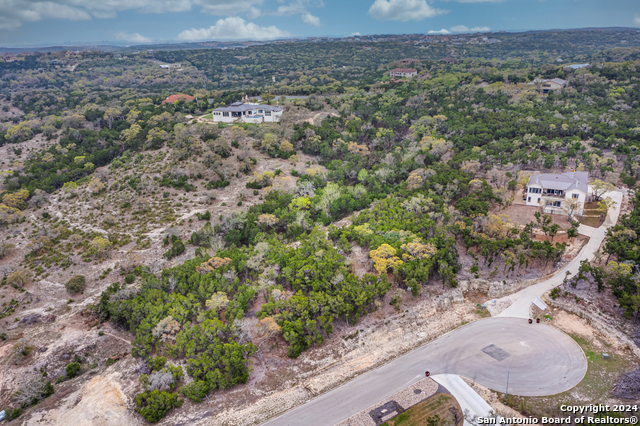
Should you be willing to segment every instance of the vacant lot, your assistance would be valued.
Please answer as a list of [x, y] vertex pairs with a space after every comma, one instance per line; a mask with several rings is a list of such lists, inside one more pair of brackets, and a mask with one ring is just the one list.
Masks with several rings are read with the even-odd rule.
[[[525, 225], [530, 222], [536, 223], [535, 213], [542, 211], [539, 207], [520, 205], [513, 204], [500, 212], [508, 215], [511, 221], [521, 225]], [[570, 228], [571, 226], [565, 215], [549, 215], [553, 218], [553, 223], [557, 223], [563, 230]]]

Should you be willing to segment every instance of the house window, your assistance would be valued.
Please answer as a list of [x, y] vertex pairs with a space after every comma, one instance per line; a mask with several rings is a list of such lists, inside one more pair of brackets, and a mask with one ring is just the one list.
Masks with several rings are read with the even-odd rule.
[[263, 113], [263, 110], [258, 110], [258, 113], [261, 113], [259, 114]]
[[271, 111], [265, 111], [265, 116], [271, 116]]
[[531, 200], [531, 197], [528, 197], [528, 202], [532, 201]]
[[537, 201], [539, 205], [541, 202], [541, 198], [537, 198], [539, 199]]
[[561, 201], [549, 201], [547, 205], [549, 206], [556, 207], [561, 207]]
[[223, 112], [223, 116], [225, 117], [229, 117], [229, 112]]
[[579, 195], [577, 194], [572, 194], [572, 198], [574, 199], [578, 199], [579, 197]]

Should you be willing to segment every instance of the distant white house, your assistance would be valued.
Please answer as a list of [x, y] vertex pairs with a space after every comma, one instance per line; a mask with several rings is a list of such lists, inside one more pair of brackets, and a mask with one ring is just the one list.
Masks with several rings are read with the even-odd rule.
[[543, 206], [545, 213], [566, 214], [564, 208], [568, 200], [578, 200], [580, 204], [578, 209], [573, 212], [574, 215], [583, 215], [584, 205], [588, 197], [588, 172], [570, 172], [561, 174], [544, 174], [532, 175], [529, 180], [527, 187], [523, 195], [527, 206]]
[[390, 71], [390, 77], [393, 78], [395, 77], [406, 78], [416, 77], [418, 73], [416, 69], [411, 69], [397, 68]]
[[283, 112], [283, 108], [279, 106], [264, 105], [246, 102], [235, 102], [228, 106], [224, 107], [219, 107], [213, 110], [212, 115], [214, 122], [218, 122], [231, 123], [236, 122], [247, 123], [278, 122]]
[[162, 64], [161, 63], [160, 68], [165, 69], [177, 69], [181, 68], [181, 64], [179, 63], [173, 63], [171, 64]]

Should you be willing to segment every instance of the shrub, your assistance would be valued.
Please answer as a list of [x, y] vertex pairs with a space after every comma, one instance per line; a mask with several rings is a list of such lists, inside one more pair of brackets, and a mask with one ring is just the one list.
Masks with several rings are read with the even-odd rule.
[[148, 363], [149, 368], [153, 371], [158, 371], [162, 369], [166, 364], [167, 360], [166, 357], [153, 357], [149, 358]]
[[211, 216], [211, 213], [208, 211], [203, 212], [205, 213], [197, 213], [197, 216], [199, 220], [210, 220]]
[[66, 372], [66, 377], [67, 379], [71, 379], [77, 376], [80, 370], [81, 366], [79, 362], [74, 362], [67, 365], [65, 370]]
[[86, 281], [85, 277], [81, 275], [76, 275], [71, 278], [65, 285], [66, 288], [69, 293], [73, 294], [81, 292], [85, 289]]
[[136, 278], [134, 274], [127, 274], [124, 280], [126, 284], [130, 284], [134, 282]]
[[203, 381], [193, 381], [187, 385], [183, 386], [180, 390], [184, 396], [188, 398], [192, 401], [197, 403], [201, 402], [208, 392], [208, 388], [207, 384]]
[[173, 243], [172, 247], [168, 251], [164, 253], [164, 257], [168, 259], [178, 256], [184, 252], [185, 248], [184, 244], [181, 240], [177, 239], [173, 242]]
[[143, 392], [135, 396], [134, 401], [136, 405], [135, 410], [147, 421], [151, 423], [155, 423], [162, 419], [171, 408], [182, 406], [183, 400], [178, 399], [177, 395], [165, 391], [153, 390]]
[[557, 286], [550, 291], [550, 296], [554, 301], [558, 296], [559, 298], [560, 292], [560, 290]]
[[206, 184], [205, 188], [208, 189], [214, 189], [223, 188], [231, 184], [230, 183], [230, 182], [226, 180], [220, 180], [216, 181], [210, 181], [210, 182]]
[[17, 409], [8, 409], [6, 412], [6, 419], [9, 421], [18, 418], [23, 412], [24, 411], [20, 408], [15, 408]]

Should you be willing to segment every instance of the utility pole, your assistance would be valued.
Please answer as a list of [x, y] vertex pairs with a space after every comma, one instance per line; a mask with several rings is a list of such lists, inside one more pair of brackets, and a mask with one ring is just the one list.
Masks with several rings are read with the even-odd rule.
[[509, 367], [507, 363], [507, 370], [508, 368], [507, 377], [507, 382], [506, 386], [505, 401], [506, 401], [508, 397], [508, 393], [509, 377]]

